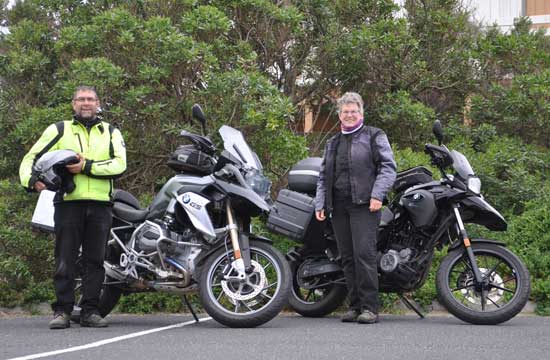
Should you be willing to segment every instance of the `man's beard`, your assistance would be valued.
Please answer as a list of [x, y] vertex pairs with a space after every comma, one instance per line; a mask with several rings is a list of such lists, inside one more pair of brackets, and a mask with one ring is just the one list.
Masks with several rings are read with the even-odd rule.
[[97, 114], [94, 114], [90, 116], [82, 116], [82, 113], [77, 113], [74, 115], [74, 119], [78, 121], [84, 125], [88, 125], [93, 124], [96, 122], [97, 122]]

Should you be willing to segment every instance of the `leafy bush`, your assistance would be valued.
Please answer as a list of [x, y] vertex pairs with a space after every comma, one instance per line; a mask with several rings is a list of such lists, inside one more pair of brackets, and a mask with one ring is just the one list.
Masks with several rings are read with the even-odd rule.
[[53, 248], [54, 244], [51, 237], [41, 233], [33, 232], [30, 227], [30, 222], [37, 197], [36, 194], [28, 195], [19, 184], [3, 179], [0, 183], [0, 306], [10, 307], [22, 304], [36, 303], [53, 299], [52, 283], [53, 269]]
[[504, 238], [510, 249], [520, 256], [527, 266], [530, 273], [532, 284], [531, 299], [537, 303], [537, 313], [545, 315], [550, 315], [550, 205], [550, 187], [546, 185], [538, 198], [530, 201], [526, 204], [525, 211], [520, 216], [513, 218], [509, 225], [509, 231], [504, 234]]

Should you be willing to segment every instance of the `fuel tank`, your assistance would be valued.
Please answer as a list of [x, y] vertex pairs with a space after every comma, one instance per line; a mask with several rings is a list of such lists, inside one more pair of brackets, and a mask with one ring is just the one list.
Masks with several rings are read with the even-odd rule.
[[432, 224], [437, 215], [437, 209], [434, 196], [430, 191], [419, 189], [410, 192], [401, 197], [400, 201], [400, 205], [404, 207], [410, 216], [413, 223], [416, 227], [420, 227]]

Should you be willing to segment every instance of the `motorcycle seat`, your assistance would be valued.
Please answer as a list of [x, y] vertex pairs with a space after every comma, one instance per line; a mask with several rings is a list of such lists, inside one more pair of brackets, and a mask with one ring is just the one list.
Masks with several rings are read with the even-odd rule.
[[133, 223], [145, 221], [146, 218], [149, 213], [149, 209], [136, 209], [127, 204], [120, 202], [115, 202], [113, 208], [113, 214], [118, 217], [129, 222]]

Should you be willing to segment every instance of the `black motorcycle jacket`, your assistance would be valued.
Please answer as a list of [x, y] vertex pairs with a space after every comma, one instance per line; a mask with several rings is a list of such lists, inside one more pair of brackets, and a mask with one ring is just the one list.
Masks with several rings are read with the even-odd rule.
[[[348, 154], [352, 203], [358, 205], [369, 204], [371, 198], [382, 201], [394, 183], [396, 176], [396, 165], [391, 147], [387, 137], [383, 131], [377, 128], [369, 126], [365, 126], [352, 135], [350, 150]], [[333, 208], [333, 196], [332, 191], [334, 182], [336, 153], [342, 134], [339, 133], [327, 141], [320, 170], [315, 201], [315, 208], [318, 211], [325, 208], [330, 214]]]

